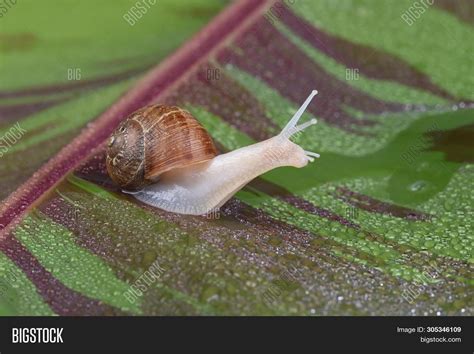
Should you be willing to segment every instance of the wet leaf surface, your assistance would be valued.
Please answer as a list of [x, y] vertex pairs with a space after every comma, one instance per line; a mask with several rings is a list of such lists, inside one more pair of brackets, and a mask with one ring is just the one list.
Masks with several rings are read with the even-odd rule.
[[[37, 135], [26, 136], [1, 159], [5, 201], [1, 209], [0, 272], [13, 301], [0, 298], [0, 313], [17, 314], [261, 315], [473, 315], [473, 197], [472, 128], [474, 122], [472, 56], [474, 30], [466, 21], [469, 1], [458, 7], [442, 2], [430, 8], [411, 27], [399, 17], [412, 3], [404, 0], [387, 7], [377, 0], [349, 1], [280, 2], [248, 0], [233, 5], [163, 64], [155, 69], [110, 108], [104, 109], [129, 87], [140, 70], [110, 74], [112, 63], [99, 71], [102, 75], [75, 83], [49, 83], [37, 73], [42, 89], [6, 85], [0, 93], [1, 130], [18, 121]], [[320, 92], [305, 114], [305, 119], [318, 118], [319, 123], [295, 139], [307, 150], [320, 152], [322, 158], [302, 169], [288, 168], [276, 169], [252, 181], [214, 215], [188, 216], [170, 213], [141, 204], [116, 188], [105, 170], [104, 140], [126, 115], [145, 104], [163, 102], [187, 108], [208, 129], [222, 153], [271, 137], [279, 131], [314, 87]], [[198, 2], [187, 9], [185, 18], [201, 18], [179, 34], [190, 33], [219, 7]], [[11, 45], [8, 38], [0, 37], [0, 51], [18, 52], [41, 46], [42, 35], [21, 37], [24, 45]], [[142, 68], [163, 56], [152, 51], [145, 53], [135, 42], [127, 52], [143, 58]], [[84, 106], [83, 118], [63, 123], [68, 113]], [[118, 52], [123, 50], [124, 40], [117, 34], [110, 40]], [[143, 27], [151, 32], [141, 43], [159, 36], [148, 21]], [[66, 147], [40, 169], [36, 170], [62, 146]], [[28, 170], [26, 156], [32, 156], [37, 163]], [[132, 70], [128, 60], [120, 60], [115, 64]], [[81, 126], [103, 111], [98, 118], [80, 131]], [[101, 58], [102, 62], [118, 61], [119, 56]], [[149, 277], [157, 263], [162, 271]], [[30, 98], [49, 96], [41, 103]], [[16, 187], [37, 171], [21, 188]]]

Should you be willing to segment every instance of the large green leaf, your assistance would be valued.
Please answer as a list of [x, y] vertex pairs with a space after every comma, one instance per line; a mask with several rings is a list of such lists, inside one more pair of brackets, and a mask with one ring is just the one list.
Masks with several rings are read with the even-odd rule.
[[[44, 127], [42, 132], [19, 141], [6, 156], [9, 166], [21, 166], [17, 159], [31, 153], [47, 158], [52, 155], [36, 147], [46, 140], [58, 147], [66, 143], [60, 136], [77, 136], [4, 201], [0, 214], [0, 246], [6, 257], [0, 258], [1, 272], [18, 272], [18, 289], [35, 307], [21, 302], [7, 301], [0, 309], [8, 313], [106, 314], [327, 315], [380, 315], [471, 314], [473, 310], [473, 220], [474, 127], [472, 83], [474, 30], [464, 10], [473, 6], [464, 0], [458, 8], [442, 1], [430, 7], [411, 25], [400, 18], [413, 4], [408, 0], [387, 4], [381, 1], [320, 0], [308, 2], [242, 0], [232, 5], [194, 38], [137, 83], [130, 91], [78, 134], [77, 128], [107, 106], [131, 84], [125, 78], [98, 91], [81, 91], [81, 95], [22, 120], [27, 128]], [[105, 169], [104, 141], [122, 119], [141, 106], [158, 101], [187, 107], [207, 129], [224, 152], [276, 135], [311, 90], [315, 88], [320, 92], [304, 119], [315, 117], [320, 121], [295, 139], [303, 148], [321, 153], [320, 160], [302, 169], [278, 168], [254, 180], [212, 216], [184, 216], [143, 205], [121, 191], [110, 180]], [[178, 27], [169, 19], [155, 29], [152, 24], [162, 17], [150, 11], [137, 26], [149, 27], [135, 38], [128, 28], [126, 38], [110, 23], [110, 48], [118, 53], [114, 58], [144, 56], [157, 63], [163, 54], [142, 48], [156, 41], [159, 33]], [[206, 7], [198, 2], [192, 7], [176, 8], [176, 14], [187, 12], [194, 22], [182, 36], [199, 26], [198, 13], [204, 17], [219, 6]], [[52, 118], [66, 107], [88, 111], [80, 124], [75, 118], [63, 127]], [[124, 10], [117, 5], [104, 7], [112, 23]], [[36, 83], [49, 84], [45, 72], [36, 74]], [[24, 100], [31, 92], [25, 95], [3, 95], [5, 100]], [[94, 68], [96, 63], [78, 59], [82, 66]], [[5, 92], [22, 92], [13, 88], [13, 75]], [[1, 178], [16, 180], [7, 168]], [[77, 36], [90, 40], [92, 34], [79, 31]], [[99, 53], [106, 44], [92, 41]], [[150, 277], [150, 272], [159, 265], [160, 273]], [[10, 183], [5, 196], [19, 184]], [[102, 72], [116, 73], [109, 64]], [[56, 100], [66, 93], [51, 92]]]

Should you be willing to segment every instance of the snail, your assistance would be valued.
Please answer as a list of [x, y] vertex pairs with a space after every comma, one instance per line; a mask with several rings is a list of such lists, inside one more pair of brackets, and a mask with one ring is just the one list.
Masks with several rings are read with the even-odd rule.
[[203, 215], [219, 208], [252, 179], [277, 167], [290, 166], [301, 168], [318, 158], [319, 154], [304, 150], [298, 145], [290, 141], [290, 137], [312, 125], [317, 123], [316, 118], [297, 126], [298, 121], [317, 92], [313, 90], [306, 100], [279, 134], [269, 139], [219, 155], [210, 136], [201, 124], [188, 112], [180, 108], [161, 105], [154, 105], [143, 108], [133, 113], [118, 126], [109, 139], [106, 154], [106, 166], [111, 179], [121, 187], [124, 193], [132, 194], [135, 198], [146, 204], [175, 213], [195, 215]]

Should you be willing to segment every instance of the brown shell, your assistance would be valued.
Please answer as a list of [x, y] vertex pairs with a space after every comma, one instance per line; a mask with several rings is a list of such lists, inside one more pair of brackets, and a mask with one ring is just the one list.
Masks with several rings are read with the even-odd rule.
[[182, 167], [212, 159], [218, 154], [211, 137], [201, 125], [189, 112], [174, 106], [158, 105], [153, 105], [141, 109], [133, 113], [123, 122], [119, 126], [111, 136], [108, 145], [106, 163], [108, 172], [114, 182], [126, 189], [135, 190], [145, 185], [156, 181], [161, 174], [172, 169]]

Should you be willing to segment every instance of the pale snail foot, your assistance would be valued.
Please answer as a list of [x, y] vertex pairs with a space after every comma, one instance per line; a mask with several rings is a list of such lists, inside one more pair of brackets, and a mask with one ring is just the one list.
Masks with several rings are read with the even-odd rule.
[[141, 193], [143, 191], [141, 190], [133, 191], [122, 189], [122, 192], [126, 194], [136, 195]]

